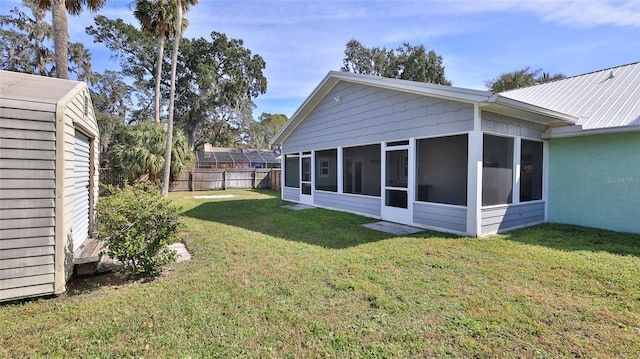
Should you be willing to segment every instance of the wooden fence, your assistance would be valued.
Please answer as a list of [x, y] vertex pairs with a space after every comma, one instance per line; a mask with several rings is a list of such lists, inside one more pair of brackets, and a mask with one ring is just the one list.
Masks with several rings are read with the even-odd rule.
[[[261, 169], [258, 168], [254, 169], [196, 169], [190, 173], [180, 173], [170, 184], [170, 191], [198, 191], [232, 189], [272, 189], [279, 190], [281, 185], [281, 168], [275, 168]], [[126, 181], [120, 176], [115, 176], [109, 168], [100, 168], [100, 182], [106, 184], [122, 187]]]
[[170, 191], [202, 191], [213, 190], [236, 189], [280, 189], [280, 179], [281, 169], [277, 168], [263, 169], [256, 168], [254, 169], [196, 169], [192, 172], [179, 174], [170, 185]]

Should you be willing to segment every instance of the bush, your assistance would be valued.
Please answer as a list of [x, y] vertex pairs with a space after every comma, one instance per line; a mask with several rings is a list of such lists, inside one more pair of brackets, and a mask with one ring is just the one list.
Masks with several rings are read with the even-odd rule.
[[176, 252], [168, 249], [168, 245], [174, 242], [178, 237], [178, 230], [182, 224], [178, 216], [179, 208], [171, 203], [171, 201], [161, 196], [157, 188], [148, 182], [131, 186], [126, 186], [122, 189], [110, 188], [112, 194], [99, 200], [97, 205], [98, 215], [97, 237], [107, 245], [107, 254], [120, 262], [118, 269], [131, 271], [135, 274], [146, 276], [157, 275], [162, 266], [175, 261]]

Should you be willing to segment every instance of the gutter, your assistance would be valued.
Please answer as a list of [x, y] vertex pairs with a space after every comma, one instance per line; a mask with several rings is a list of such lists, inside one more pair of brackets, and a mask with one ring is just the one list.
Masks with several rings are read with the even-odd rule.
[[575, 137], [594, 136], [598, 135], [619, 134], [640, 132], [640, 126], [623, 126], [604, 128], [596, 128], [583, 130], [581, 126], [572, 126], [568, 127], [561, 127], [553, 129], [550, 131], [542, 134], [542, 139], [570, 138]]

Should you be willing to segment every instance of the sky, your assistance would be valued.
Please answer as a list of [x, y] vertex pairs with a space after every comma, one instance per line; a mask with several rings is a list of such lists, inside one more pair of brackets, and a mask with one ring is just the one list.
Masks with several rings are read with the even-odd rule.
[[[341, 69], [346, 42], [354, 38], [367, 47], [396, 48], [406, 42], [412, 45], [422, 45], [442, 56], [446, 77], [457, 87], [485, 90], [485, 82], [502, 74], [527, 67], [572, 76], [640, 61], [640, 0], [623, 1], [583, 0], [576, 1], [558, 0], [495, 1], [485, 0], [413, 1], [232, 1], [200, 0], [185, 16], [190, 22], [184, 38], [209, 38], [212, 31], [225, 33], [228, 37], [243, 40], [245, 47], [264, 58], [266, 65], [264, 74], [268, 82], [267, 92], [255, 100], [254, 118], [263, 113], [282, 113], [290, 118], [329, 71]], [[70, 41], [83, 43], [91, 52], [94, 71], [119, 70], [117, 63], [110, 60], [110, 52], [85, 32], [85, 28], [93, 24], [94, 14], [87, 11], [78, 17], [69, 17]], [[132, 13], [133, 0], [110, 0], [100, 14], [110, 18], [120, 18], [138, 27]], [[16, 0], [0, 0], [0, 13], [5, 14], [21, 2]]]

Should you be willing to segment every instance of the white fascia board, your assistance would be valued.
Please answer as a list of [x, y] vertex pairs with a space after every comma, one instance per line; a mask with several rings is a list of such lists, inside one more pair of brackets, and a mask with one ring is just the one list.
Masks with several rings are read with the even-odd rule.
[[542, 139], [550, 139], [561, 138], [578, 137], [599, 135], [614, 134], [629, 133], [640, 132], [640, 126], [621, 126], [617, 127], [603, 128], [589, 129], [583, 130], [581, 126], [571, 126], [565, 129], [561, 127], [553, 130], [551, 132], [543, 133], [542, 135]]
[[488, 101], [492, 93], [488, 91], [484, 91], [412, 81], [387, 78], [379, 76], [357, 74], [340, 71], [330, 71], [298, 109], [291, 118], [289, 122], [279, 131], [270, 143], [270, 146], [277, 145], [282, 145], [282, 143], [317, 104], [339, 81], [342, 81], [409, 93], [475, 104], [475, 103]]
[[421, 95], [442, 98], [471, 103], [488, 101], [492, 93], [489, 91], [485, 91], [421, 82], [397, 79], [378, 76], [358, 74], [338, 71], [331, 71], [328, 76], [341, 80], [353, 83], [357, 83], [382, 88]]
[[331, 81], [331, 71], [316, 87], [295, 112], [289, 120], [274, 137], [270, 142], [271, 147], [275, 145], [281, 146], [284, 141], [295, 129], [324, 96], [334, 87], [337, 81]]

